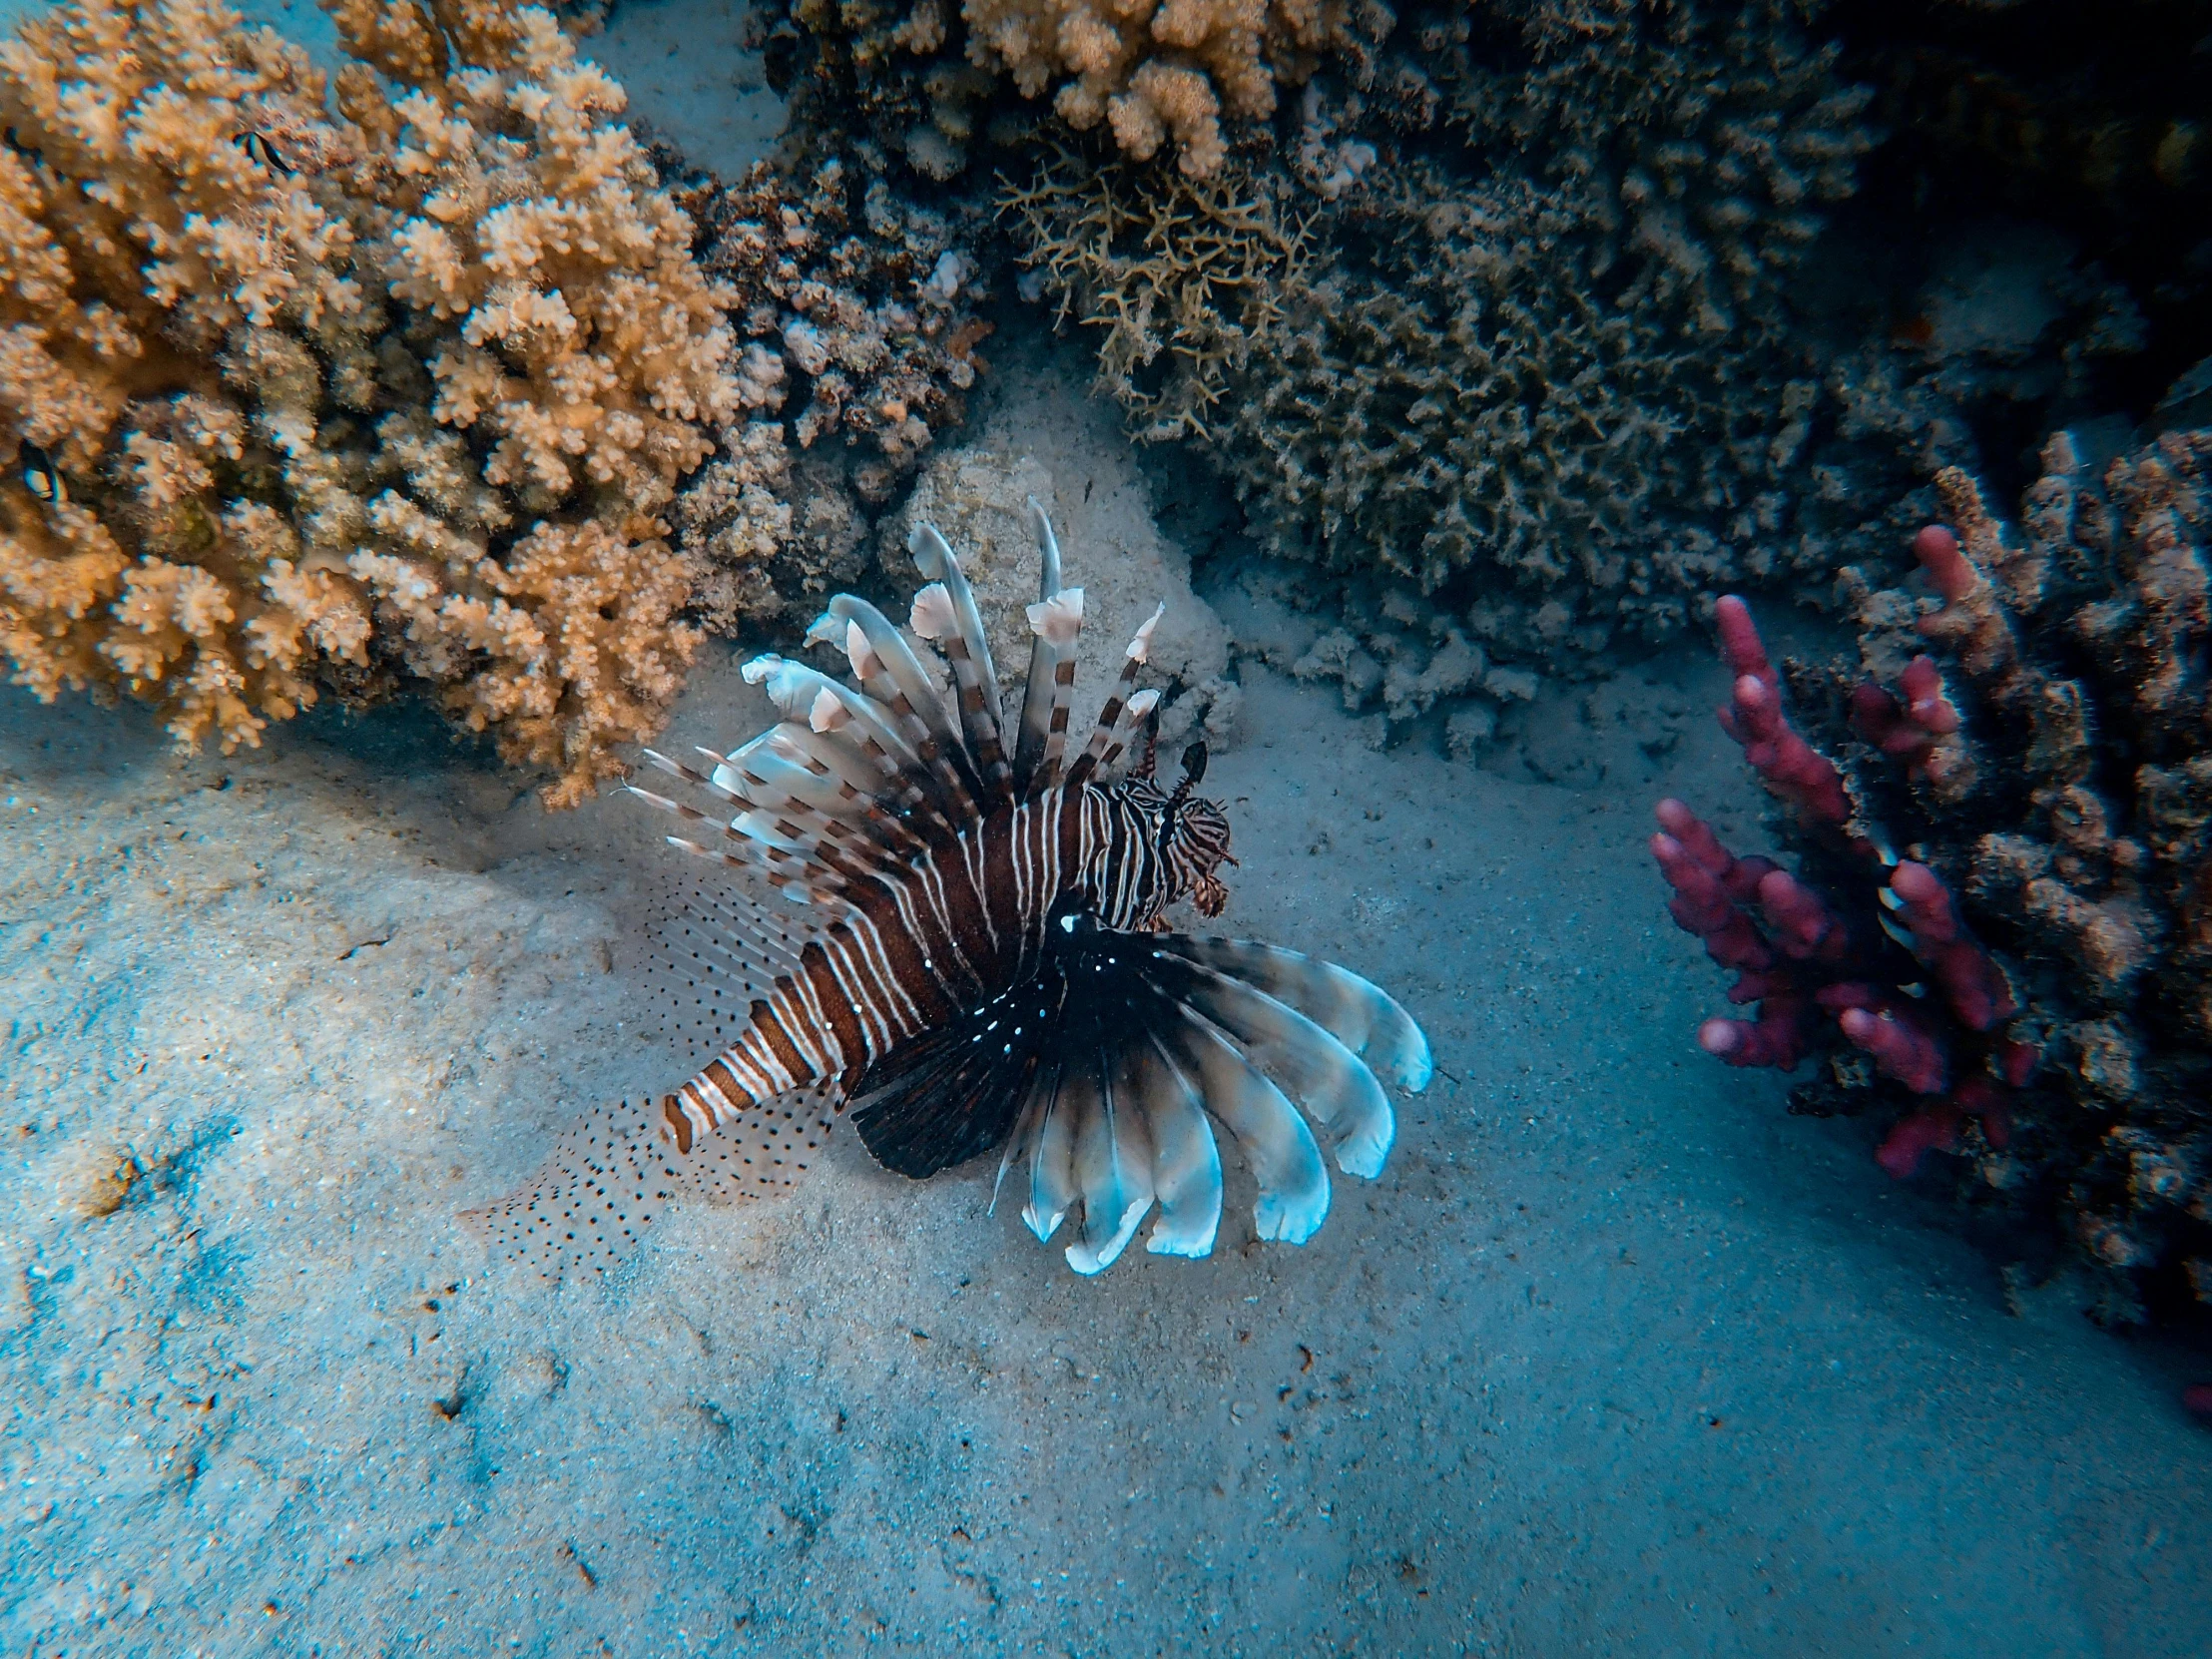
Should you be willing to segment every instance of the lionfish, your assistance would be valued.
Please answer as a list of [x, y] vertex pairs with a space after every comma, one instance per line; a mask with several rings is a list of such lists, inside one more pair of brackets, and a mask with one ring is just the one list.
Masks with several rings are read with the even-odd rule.
[[632, 793], [699, 830], [668, 841], [740, 878], [705, 889], [677, 943], [686, 999], [731, 1041], [674, 1094], [596, 1112], [534, 1185], [470, 1217], [498, 1250], [551, 1276], [580, 1265], [605, 1272], [682, 1188], [754, 1195], [792, 1185], [842, 1114], [880, 1165], [916, 1180], [999, 1149], [998, 1186], [1016, 1181], [1022, 1219], [1041, 1242], [1067, 1229], [1066, 1262], [1086, 1276], [1112, 1265], [1155, 1207], [1149, 1252], [1197, 1258], [1213, 1250], [1225, 1195], [1216, 1123], [1241, 1147], [1256, 1179], [1258, 1237], [1303, 1244], [1325, 1221], [1331, 1194], [1323, 1147], [1346, 1174], [1377, 1177], [1394, 1140], [1394, 1114], [1382, 1082], [1421, 1091], [1433, 1069], [1424, 1034], [1392, 998], [1346, 968], [1265, 944], [1172, 931], [1165, 912], [1181, 899], [1209, 918], [1224, 909], [1231, 830], [1220, 806], [1199, 796], [1206, 750], [1193, 744], [1173, 790], [1153, 775], [1158, 692], [1132, 690], [1163, 608], [1138, 631], [1086, 745], [1071, 758], [1068, 731], [1084, 590], [1065, 586], [1050, 520], [1029, 500], [1042, 566], [1027, 679], [1010, 745], [982, 619], [957, 556], [933, 527], [917, 527], [908, 545], [925, 580], [909, 616], [921, 650], [867, 600], [838, 594], [806, 637], [843, 649], [852, 685], [773, 654], [743, 666], [785, 718], [705, 770], [648, 751], [647, 761], [721, 806], [715, 813], [637, 788]]

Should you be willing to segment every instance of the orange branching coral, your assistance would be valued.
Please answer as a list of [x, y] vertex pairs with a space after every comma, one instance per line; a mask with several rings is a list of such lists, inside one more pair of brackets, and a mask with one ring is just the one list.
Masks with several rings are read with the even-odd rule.
[[331, 0], [348, 63], [332, 89], [297, 49], [210, 0], [71, 0], [0, 46], [0, 112], [12, 141], [0, 154], [0, 420], [22, 462], [0, 487], [0, 638], [21, 683], [49, 700], [66, 687], [125, 690], [160, 705], [180, 743], [250, 744], [334, 684], [360, 689], [397, 667], [431, 682], [449, 711], [518, 762], [558, 770], [548, 801], [570, 805], [620, 769], [608, 746], [653, 733], [696, 643], [675, 617], [687, 594], [660, 514], [737, 401], [719, 292], [689, 257], [690, 230], [621, 126], [622, 91], [575, 52], [547, 12], [508, 5]]

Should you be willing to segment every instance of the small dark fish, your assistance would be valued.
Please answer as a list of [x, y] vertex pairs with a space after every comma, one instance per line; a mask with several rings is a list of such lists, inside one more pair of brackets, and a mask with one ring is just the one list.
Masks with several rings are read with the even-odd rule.
[[267, 137], [257, 130], [249, 130], [235, 137], [234, 143], [255, 163], [275, 173], [289, 176], [293, 171], [281, 159]]
[[65, 483], [48, 452], [26, 439], [20, 443], [19, 454], [22, 465], [22, 478], [27, 489], [41, 502], [51, 505], [65, 504], [68, 498]]

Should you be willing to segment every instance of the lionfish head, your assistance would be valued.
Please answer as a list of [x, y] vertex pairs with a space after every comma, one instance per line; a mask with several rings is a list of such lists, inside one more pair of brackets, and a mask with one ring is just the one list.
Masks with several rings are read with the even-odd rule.
[[1202, 916], [1217, 917], [1227, 904], [1228, 889], [1215, 873], [1225, 863], [1236, 864], [1230, 853], [1231, 830], [1226, 815], [1216, 802], [1192, 794], [1206, 772], [1207, 752], [1203, 742], [1192, 745], [1183, 755], [1184, 777], [1159, 812], [1158, 845], [1168, 880], [1167, 901], [1188, 897]]

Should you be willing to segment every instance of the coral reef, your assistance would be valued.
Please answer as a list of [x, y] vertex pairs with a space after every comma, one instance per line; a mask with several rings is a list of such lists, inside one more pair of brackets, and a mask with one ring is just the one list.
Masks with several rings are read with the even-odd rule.
[[1253, 366], [1253, 352], [1283, 320], [1285, 289], [1304, 269], [1307, 235], [1285, 176], [1235, 163], [1197, 181], [1099, 160], [1060, 146], [1026, 185], [1006, 187], [1000, 214], [1013, 220], [1026, 253], [1025, 292], [1055, 294], [1061, 316], [1100, 329], [1098, 386], [1128, 409], [1146, 441], [1210, 435], [1222, 398]]
[[547, 802], [571, 805], [621, 768], [609, 747], [656, 731], [697, 637], [676, 618], [688, 586], [660, 516], [738, 398], [717, 291], [690, 257], [691, 230], [618, 123], [622, 92], [575, 52], [548, 12], [507, 6], [330, 0], [347, 63], [330, 84], [295, 48], [209, 0], [72, 0], [0, 46], [0, 105], [12, 142], [0, 159], [0, 402], [23, 476], [0, 487], [0, 635], [20, 681], [49, 700], [65, 687], [128, 692], [157, 704], [180, 743], [246, 744], [328, 689], [366, 697], [411, 674], [513, 761], [556, 771]]
[[812, 104], [850, 110], [930, 178], [950, 179], [967, 167], [974, 138], [992, 122], [994, 95], [1009, 83], [1024, 105], [1050, 97], [1053, 114], [1078, 133], [1104, 127], [1121, 153], [1139, 162], [1169, 156], [1192, 179], [1212, 176], [1228, 154], [1223, 122], [1259, 123], [1276, 113], [1280, 88], [1303, 86], [1325, 60], [1340, 63], [1359, 80], [1372, 79], [1375, 49], [1395, 21], [1381, 0], [1135, 0], [1103, 8], [1074, 0], [920, 0], [906, 9], [874, 0], [796, 0], [791, 17], [814, 47], [813, 87], [796, 98], [805, 120]]
[[710, 178], [677, 194], [699, 227], [701, 264], [725, 288], [743, 348], [737, 367], [738, 406], [720, 426], [720, 451], [686, 488], [675, 506], [678, 544], [694, 574], [694, 611], [720, 633], [810, 610], [831, 586], [856, 579], [870, 516], [917, 467], [935, 436], [959, 421], [984, 360], [976, 349], [991, 329], [971, 308], [981, 296], [975, 261], [946, 217], [912, 206], [841, 160], [830, 160], [800, 187], [762, 164], [733, 187]]
[[2212, 767], [2203, 754], [2209, 700], [2201, 663], [2212, 621], [2212, 429], [2176, 430], [2099, 468], [2068, 431], [2050, 438], [2015, 529], [1996, 522], [1968, 473], [1938, 475], [1944, 520], [1915, 538], [1925, 589], [1879, 588], [1854, 568], [1841, 583], [1862, 632], [1857, 669], [1798, 667], [1789, 678], [1795, 720], [1741, 601], [1721, 602], [1722, 653], [1737, 677], [1723, 722], [1780, 801], [1797, 870], [1730, 854], [1681, 802], [1662, 803], [1653, 849], [1674, 892], [1673, 915], [1739, 977], [1730, 1000], [1759, 1003], [1756, 1019], [1707, 1021], [1700, 1046], [1734, 1065], [1825, 1064], [1793, 1097], [1793, 1111], [1889, 1114], [1880, 1161], [1902, 1177], [1937, 1150], [1966, 1155], [1972, 1192], [2057, 1221], [2106, 1276], [2105, 1317], [2140, 1318], [2144, 1298], [2212, 1301]]
[[[1622, 2], [1574, 9], [1531, 4], [1483, 8], [1478, 39], [1456, 10], [1410, 30], [1425, 71], [1362, 92], [1310, 90], [1295, 147], [1223, 170], [1224, 191], [1157, 187], [1159, 206], [1056, 162], [1006, 197], [1037, 285], [1147, 373], [1109, 364], [1107, 378], [1151, 435], [1197, 434], [1244, 499], [1249, 525], [1270, 553], [1342, 572], [1384, 572], [1458, 611], [1465, 636], [1503, 661], [1577, 672], [1620, 639], [1662, 639], [1689, 623], [1712, 588], [1730, 582], [1827, 584], [1839, 562], [1891, 540], [1812, 464], [1825, 396], [1812, 348], [1795, 330], [1783, 288], [1873, 140], [1861, 118], [1869, 93], [1838, 80], [1835, 48], [1811, 38], [1795, 5], [1645, 7]], [[1385, 135], [1426, 122], [1418, 150]]]

